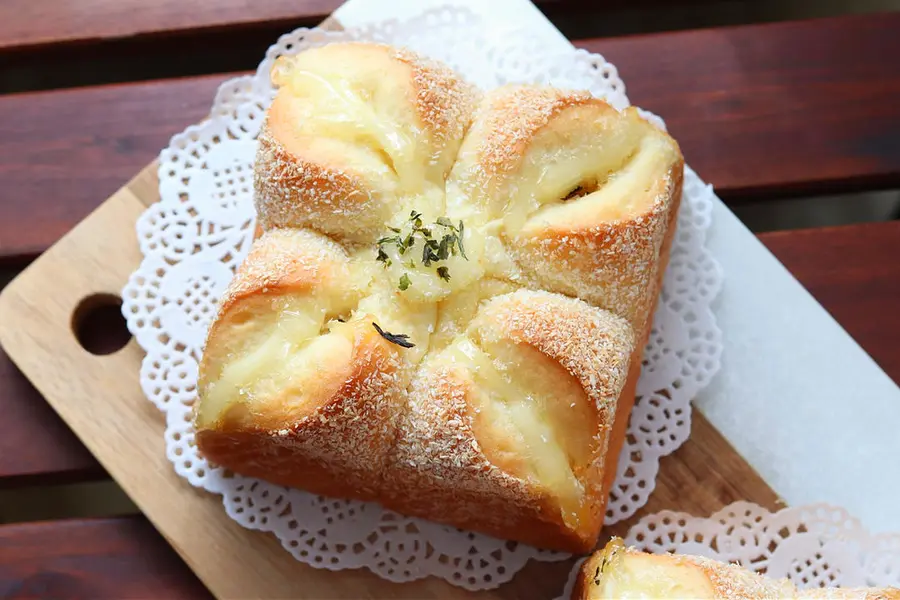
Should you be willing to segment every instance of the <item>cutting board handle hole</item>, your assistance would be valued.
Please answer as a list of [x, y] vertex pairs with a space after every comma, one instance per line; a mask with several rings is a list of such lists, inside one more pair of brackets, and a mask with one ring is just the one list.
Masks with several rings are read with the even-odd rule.
[[114, 353], [126, 345], [131, 337], [127, 329], [125, 320], [121, 312], [122, 299], [116, 295], [105, 293], [100, 293], [88, 296], [81, 300], [72, 315], [71, 327], [76, 338], [82, 348], [95, 355], [106, 355]]

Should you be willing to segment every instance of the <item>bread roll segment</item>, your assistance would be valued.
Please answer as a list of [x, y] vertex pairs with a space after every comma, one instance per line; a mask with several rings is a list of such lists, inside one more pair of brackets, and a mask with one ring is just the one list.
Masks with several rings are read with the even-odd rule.
[[405, 390], [414, 367], [399, 347], [387, 342], [371, 325], [381, 317], [370, 313], [354, 314], [351, 310], [366, 298], [367, 282], [358, 280], [355, 269], [343, 249], [323, 236], [304, 230], [272, 230], [257, 241], [231, 283], [209, 333], [200, 367], [199, 394], [201, 400], [195, 407], [196, 442], [206, 458], [244, 474], [322, 494], [375, 500], [380, 482], [379, 471], [387, 464], [400, 414], [405, 410]]
[[676, 143], [630, 110], [621, 113], [586, 94], [533, 86], [504, 87], [483, 97], [446, 67], [404, 51], [376, 44], [333, 44], [279, 60], [271, 75], [278, 90], [261, 133], [255, 169], [255, 197], [260, 235], [224, 297], [204, 350], [195, 420], [197, 446], [205, 457], [236, 472], [326, 495], [377, 501], [396, 511], [547, 548], [583, 553], [596, 544], [625, 435], [653, 310], [668, 257], [681, 191], [682, 159]]
[[778, 580], [770, 579], [736, 565], [728, 564], [697, 556], [665, 554], [659, 555], [647, 554], [625, 546], [620, 539], [612, 539], [604, 549], [595, 553], [585, 561], [580, 569], [572, 595], [572, 600], [596, 600], [611, 599], [624, 600], [654, 598], [662, 600], [668, 599], [723, 600], [786, 599], [808, 600], [819, 599], [850, 600], [900, 600], [900, 590], [893, 588], [821, 588], [800, 590], [786, 579]]
[[514, 531], [516, 539], [540, 546], [586, 551], [594, 546], [601, 525], [607, 495], [602, 489], [608, 438], [617, 399], [625, 383], [634, 342], [632, 331], [625, 320], [576, 300], [551, 293], [522, 290], [498, 296], [482, 305], [469, 327], [443, 350], [426, 358], [413, 383], [408, 412], [402, 417], [392, 465], [387, 474], [384, 501], [388, 508], [508, 538]]
[[332, 44], [278, 60], [273, 71], [273, 83], [278, 89], [260, 135], [255, 174], [255, 204], [263, 227], [308, 227], [352, 243], [370, 243], [384, 231], [384, 225], [409, 212], [411, 205], [433, 218], [443, 212], [444, 181], [470, 120], [479, 93], [445, 66], [402, 49], [377, 44], [349, 43]]
[[607, 454], [605, 492], [612, 488], [640, 373], [642, 353], [648, 339], [672, 243], [682, 194], [683, 160], [677, 143], [630, 108], [620, 112], [588, 94], [531, 86], [505, 86], [484, 95], [448, 180], [448, 206], [462, 213], [486, 239], [487, 275], [525, 286], [574, 296], [629, 320], [637, 338], [627, 381], [618, 401]]
[[479, 107], [449, 179], [449, 202], [470, 203], [470, 210], [487, 233], [498, 238], [517, 278], [532, 286], [577, 297], [629, 319], [640, 332], [652, 314], [659, 291], [658, 284], [666, 265], [659, 257], [669, 249], [681, 196], [683, 161], [678, 145], [668, 135], [640, 117], [633, 107], [621, 113], [603, 101], [583, 93], [528, 86], [505, 86], [487, 94]]

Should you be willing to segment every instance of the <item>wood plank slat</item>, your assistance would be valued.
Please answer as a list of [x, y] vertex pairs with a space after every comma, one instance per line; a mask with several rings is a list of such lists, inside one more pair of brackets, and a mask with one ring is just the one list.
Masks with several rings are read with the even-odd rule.
[[0, 597], [11, 600], [30, 598], [92, 598], [103, 599], [134, 598], [199, 599], [212, 596], [143, 516], [90, 520], [70, 520], [0, 526]]
[[681, 144], [687, 161], [729, 200], [786, 194], [825, 194], [850, 189], [899, 187], [900, 179], [900, 62], [885, 59], [900, 54], [900, 13], [889, 13], [580, 41], [575, 45], [601, 54], [617, 67], [633, 103], [663, 116], [671, 133]]
[[19, 49], [52, 44], [82, 43], [94, 40], [151, 35], [169, 35], [199, 30], [224, 29], [234, 30], [266, 24], [281, 23], [285, 31], [304, 25], [316, 25], [322, 21], [341, 4], [343, 0], [267, 0], [263, 2], [249, 2], [245, 0], [218, 0], [210, 4], [168, 0], [4, 0], [0, 5], [0, 50]]
[[[39, 576], [37, 579], [37, 585], [38, 595], [45, 595], [43, 594], [55, 595], [60, 592], [53, 591], [57, 589], [53, 587], [58, 582], [51, 577], [49, 584]], [[20, 593], [24, 595], [33, 595], [35, 592], [30, 588], [15, 587], [9, 589], [9, 593]], [[893, 230], [889, 233], [885, 233], [886, 238], [888, 241], [893, 240], [897, 240], [899, 236], [897, 234], [896, 230]], [[98, 570], [98, 574], [108, 576], [108, 571], [109, 567], [105, 567]], [[126, 535], [130, 538], [139, 538], [142, 534], [132, 532]], [[71, 590], [71, 584], [67, 579], [61, 582], [68, 586], [70, 586], [58, 588]], [[95, 590], [87, 594], [93, 596], [102, 596], [106, 593], [100, 593]], [[48, 536], [45, 536], [46, 542], [48, 544], [52, 543], [53, 533]], [[809, 250], [809, 248], [797, 255], [802, 259]], [[122, 553], [117, 550], [112, 550], [112, 556], [116, 556]], [[159, 592], [166, 597], [172, 597], [171, 591], [168, 593]], [[121, 594], [121, 588], [117, 587], [115, 588], [116, 594]], [[2, 578], [0, 578], [0, 590], [6, 591], [2, 586]], [[854, 244], [848, 243], [845, 250], [850, 248]], [[702, 425], [702, 420], [697, 419], [697, 423]], [[890, 275], [896, 275], [895, 271], [890, 271]], [[4, 538], [3, 537], [2, 531], [0, 531], [0, 539]], [[0, 559], [4, 558], [1, 552], [0, 554]], [[196, 592], [189, 595], [192, 596], [196, 596]], [[0, 564], [3, 564], [4, 560], [0, 560]], [[892, 287], [893, 292], [890, 293], [897, 293]], [[690, 446], [685, 447], [690, 451]], [[816, 266], [821, 267], [822, 263]], [[868, 280], [864, 276], [863, 280]], [[697, 475], [702, 477], [702, 473]], [[170, 552], [170, 555], [174, 556], [175, 555]], [[726, 490], [721, 493], [725, 493], [728, 491]], [[850, 277], [850, 279], [855, 279], [854, 277]], [[894, 225], [892, 224], [883, 224], [886, 225]], [[822, 240], [814, 240], [818, 242]], [[143, 590], [140, 594], [144, 594]]]
[[[132, 37], [188, 35], [222, 29], [236, 35], [252, 27], [275, 26], [286, 32], [298, 27], [318, 25], [342, 4], [345, 0], [268, 0], [261, 2], [242, 0], [219, 0], [214, 3], [192, 3], [179, 0], [4, 0], [0, 5], [0, 51], [21, 50], [50, 45], [61, 45]], [[574, 12], [586, 12], [590, 7], [581, 0], [533, 0], [543, 11], [552, 16], [561, 16]], [[605, 0], [604, 11], [633, 5], [627, 0]], [[662, 0], [642, 0], [645, 5], [659, 4]]]
[[105, 477], [105, 471], [35, 388], [0, 349], [0, 414], [4, 415], [0, 421], [0, 488], [7, 487], [99, 479]]
[[895, 382], [900, 382], [900, 310], [900, 220], [884, 223], [870, 223], [846, 226], [766, 233], [758, 237]]
[[[900, 221], [829, 228], [768, 233], [758, 236], [793, 274], [861, 345], [895, 382], [900, 382], [900, 354], [895, 342], [900, 336], [900, 314], [895, 309], [900, 303], [900, 262], [884, 258], [900, 255]], [[0, 482], [15, 483], [35, 478], [43, 474], [72, 480], [95, 478], [104, 474], [95, 461], [39, 394], [4, 356], [0, 356], [0, 413], [7, 416], [0, 421]]]
[[[900, 53], [900, 13], [610, 39], [578, 41], [575, 45], [602, 53], [619, 66], [633, 101], [663, 115], [692, 166], [728, 201], [784, 192], [826, 193], [849, 187], [900, 187], [900, 68], [900, 62], [883, 59]], [[214, 76], [13, 95], [0, 97], [0, 130], [9, 133], [0, 140], [0, 178], [5, 182], [0, 197], [0, 259], [39, 254], [157, 155], [170, 136], [206, 115], [217, 85], [228, 76]]]
[[[0, 526], [0, 597], [12, 599], [30, 597], [51, 597], [118, 598], [122, 597], [197, 598], [209, 596], [196, 577], [142, 516], [89, 520], [71, 520], [48, 523]], [[703, 419], [695, 419], [692, 425], [692, 438], [712, 439], [713, 443], [703, 446], [689, 441], [673, 454], [662, 459], [660, 476], [663, 480], [669, 477], [683, 484], [682, 488], [662, 484], [663, 493], [654, 495], [638, 516], [652, 513], [678, 503], [674, 495], [691, 494], [691, 503], [698, 507], [698, 514], [710, 514], [735, 501], [745, 499], [757, 493], [756, 501], [770, 510], [781, 508], [775, 495], [759, 496], [757, 490], [765, 488], [758, 478], [747, 478], [745, 464], [721, 465], [723, 457], [735, 456], [728, 443]], [[555, 577], [540, 584], [540, 590], [520, 576], [507, 585], [514, 590], [506, 597], [553, 597], [560, 592], [555, 582], [563, 581], [573, 561], [550, 565]], [[607, 530], [608, 534], [624, 535], [627, 529], [625, 521]]]
[[5, 134], [0, 141], [0, 180], [4, 184], [0, 196], [0, 259], [34, 255], [43, 251], [85, 217], [107, 197], [155, 158], [173, 135], [206, 117], [219, 84], [235, 74], [219, 75], [58, 91], [0, 96], [0, 128]]

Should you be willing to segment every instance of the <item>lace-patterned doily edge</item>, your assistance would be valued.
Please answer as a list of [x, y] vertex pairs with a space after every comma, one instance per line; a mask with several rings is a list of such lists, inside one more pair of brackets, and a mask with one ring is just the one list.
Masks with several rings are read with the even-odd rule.
[[[639, 537], [652, 537], [644, 534], [649, 524], [661, 521], [677, 524], [673, 531], [682, 533], [685, 540], [682, 544], [669, 539], [665, 552], [696, 555], [743, 566], [757, 572], [765, 572], [766, 559], [760, 560], [759, 539], [756, 545], [745, 546], [736, 554], [721, 553], [710, 546], [719, 536], [732, 537], [740, 533], [734, 522], [749, 519], [764, 529], [785, 526], [779, 520], [789, 521], [792, 517], [795, 529], [809, 528], [814, 524], [820, 524], [811, 531], [822, 543], [844, 542], [857, 551], [856, 561], [862, 563], [869, 558], [875, 546], [893, 548], [895, 556], [891, 567], [898, 573], [893, 581], [887, 578], [868, 584], [883, 587], [900, 587], [900, 532], [872, 534], [854, 517], [842, 507], [826, 503], [820, 503], [788, 507], [772, 512], [750, 501], [737, 501], [706, 517], [697, 517], [685, 512], [667, 510], [645, 516], [631, 527], [623, 540], [627, 546], [646, 552], [661, 553], [652, 544], [640, 541]], [[587, 557], [583, 557], [575, 561], [562, 594], [553, 600], [569, 600], [580, 568]], [[696, 541], [692, 529], [703, 529], [710, 538], [708, 546]], [[830, 521], [836, 525], [837, 532], [819, 531], [822, 521]], [[662, 529], [660, 536], [671, 536], [672, 529]], [[773, 551], [766, 543], [765, 553], [770, 556]], [[795, 555], [794, 560], [802, 561], [809, 557]], [[747, 527], [746, 531], [752, 532], [753, 528]], [[853, 586], [862, 585], [854, 581]]]
[[[251, 84], [255, 81], [255, 76], [244, 76], [229, 80], [220, 85], [219, 90], [216, 96], [216, 103], [213, 108], [214, 117], [212, 118], [215, 120], [221, 119], [226, 122], [229, 120], [225, 115], [215, 115], [216, 110], [220, 109], [222, 107], [217, 106], [221, 98], [229, 96], [229, 92], [233, 98], [234, 95], [233, 90], [243, 84]], [[197, 125], [190, 127], [180, 134], [178, 134], [172, 138], [170, 145], [174, 145], [179, 136], [182, 136], [181, 140], [195, 133], [198, 133], [205, 123], [202, 123]], [[562, 556], [555, 555], [552, 553], [540, 553], [540, 560], [547, 560], [553, 558], [561, 558]], [[709, 227], [708, 223], [700, 228], [702, 230], [699, 232], [705, 239], [705, 230]], [[670, 450], [656, 453], [657, 457], [667, 454], [675, 448], [668, 449]], [[719, 271], [721, 270], [714, 258], [711, 258]], [[172, 197], [172, 202], [177, 204], [177, 197]], [[718, 370], [718, 360], [716, 360], [715, 372]], [[651, 115], [644, 115], [653, 120], [655, 116]], [[161, 157], [164, 157], [168, 148], [162, 152]], [[711, 188], [705, 184], [703, 185], [708, 188], [708, 192], [711, 193]], [[709, 305], [708, 303], [704, 308], [709, 310]], [[159, 168], [162, 169], [164, 165], [162, 163]], [[655, 484], [655, 480], [650, 482]], [[690, 169], [686, 169], [686, 175], [688, 170]], [[701, 240], [701, 245], [704, 243]], [[712, 298], [708, 300], [711, 302]]]

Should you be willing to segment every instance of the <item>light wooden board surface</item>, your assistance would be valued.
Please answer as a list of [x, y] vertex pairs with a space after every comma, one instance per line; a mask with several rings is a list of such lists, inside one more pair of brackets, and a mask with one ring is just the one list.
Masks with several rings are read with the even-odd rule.
[[[315, 569], [294, 561], [273, 536], [243, 529], [227, 516], [218, 497], [195, 489], [176, 475], [164, 452], [164, 416], [143, 396], [138, 379], [142, 351], [134, 340], [113, 355], [95, 356], [82, 349], [71, 330], [72, 314], [83, 298], [102, 293], [117, 295], [141, 259], [134, 224], [141, 212], [158, 199], [155, 165], [150, 165], [9, 284], [0, 296], [0, 344], [112, 476], [218, 598], [307, 598], [462, 597], [470, 594], [434, 578], [408, 584], [391, 584], [364, 570], [333, 572]], [[657, 486], [647, 506], [635, 518], [612, 527], [608, 533], [624, 533], [631, 522], [647, 513], [669, 508], [704, 516], [738, 499], [752, 500], [772, 510], [779, 507], [775, 494], [702, 416], [695, 412], [692, 436], [680, 450], [662, 460]], [[572, 562], [528, 564], [510, 583], [479, 596], [502, 598], [552, 598], [563, 586]]]
[[[573, 562], [529, 563], [512, 581], [495, 590], [472, 594], [433, 578], [406, 584], [389, 583], [365, 570], [333, 572], [315, 569], [294, 560], [271, 535], [244, 529], [227, 516], [218, 497], [196, 489], [176, 475], [164, 452], [164, 417], [144, 397], [139, 385], [139, 369], [143, 353], [134, 340], [112, 355], [95, 356], [82, 349], [71, 330], [72, 314], [83, 299], [99, 293], [117, 295], [141, 260], [134, 224], [141, 212], [159, 199], [155, 162], [141, 172], [7, 286], [0, 295], [0, 341], [7, 353], [217, 598], [336, 598], [437, 597], [552, 598], [561, 591]], [[777, 496], [701, 415], [695, 411], [691, 438], [674, 455], [662, 459], [656, 489], [647, 505], [630, 520], [607, 529], [606, 534], [625, 534], [630, 524], [645, 514], [670, 509], [705, 516], [736, 500], [750, 500], [770, 509], [780, 508]]]

